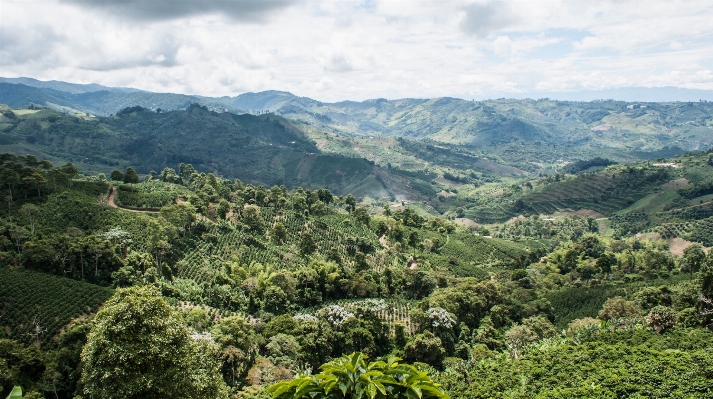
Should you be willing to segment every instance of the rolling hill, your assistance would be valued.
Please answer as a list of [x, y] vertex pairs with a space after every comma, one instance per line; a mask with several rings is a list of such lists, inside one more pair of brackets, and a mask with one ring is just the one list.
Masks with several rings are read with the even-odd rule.
[[302, 125], [272, 114], [260, 115], [217, 113], [195, 103], [184, 110], [158, 113], [139, 107], [127, 108], [111, 118], [98, 118], [63, 114], [49, 109], [13, 111], [6, 107], [2, 109], [0, 120], [0, 151], [31, 154], [57, 162], [72, 162], [84, 171], [94, 173], [108, 173], [114, 168], [124, 169], [132, 165], [139, 173], [147, 174], [152, 170], [159, 172], [167, 165], [177, 168], [180, 163], [191, 164], [198, 168], [231, 178], [239, 177], [247, 182], [259, 184], [313, 187], [326, 187], [338, 194], [352, 193], [357, 196], [387, 197], [399, 195], [414, 198], [424, 197], [418, 191], [411, 189], [391, 171], [381, 169], [365, 159], [334, 154], [323, 154], [305, 133]]

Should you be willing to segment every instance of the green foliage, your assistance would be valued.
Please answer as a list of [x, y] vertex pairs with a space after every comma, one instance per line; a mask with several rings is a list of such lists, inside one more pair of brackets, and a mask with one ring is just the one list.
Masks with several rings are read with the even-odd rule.
[[15, 386], [12, 391], [7, 397], [7, 399], [22, 399], [22, 388], [19, 386]]
[[662, 333], [674, 327], [676, 318], [676, 314], [671, 308], [664, 306], [659, 305], [653, 308], [649, 313], [646, 319], [647, 324], [651, 328], [657, 333]]
[[159, 209], [165, 206], [173, 204], [180, 198], [186, 198], [192, 193], [183, 186], [174, 184], [157, 181], [151, 181], [135, 184], [124, 184], [117, 186], [115, 197], [117, 205], [128, 208], [137, 209]]
[[315, 376], [299, 376], [292, 381], [279, 383], [274, 385], [268, 389], [275, 399], [330, 398], [346, 397], [360, 399], [413, 398], [448, 398], [448, 394], [443, 391], [438, 384], [434, 383], [426, 372], [419, 371], [411, 365], [399, 363], [399, 358], [391, 356], [386, 361], [366, 362], [366, 356], [361, 353], [353, 353], [341, 357], [321, 366], [322, 372]]
[[550, 302], [554, 311], [554, 319], [555, 325], [559, 328], [565, 328], [570, 321], [587, 317], [597, 317], [605, 302], [610, 298], [623, 293], [621, 289], [610, 287], [564, 287], [547, 294], [547, 298]]
[[407, 343], [404, 348], [405, 358], [411, 362], [421, 362], [429, 364], [440, 369], [442, 363], [446, 356], [446, 351], [440, 338], [435, 336], [429, 331], [424, 331], [426, 332], [414, 336], [412, 340]]
[[57, 346], [55, 338], [63, 327], [73, 319], [95, 311], [112, 295], [112, 290], [102, 287], [65, 278], [24, 270], [13, 270], [6, 268], [0, 268], [0, 324], [8, 332], [10, 337], [22, 342], [39, 344], [43, 348], [53, 348]]
[[98, 313], [82, 354], [84, 391], [90, 397], [115, 398], [192, 398], [197, 397], [216, 398], [225, 396], [225, 385], [218, 376], [217, 347], [204, 340], [192, 341], [178, 314], [162, 299], [158, 290], [150, 287], [120, 289]]
[[[101, 384], [127, 385], [136, 395], [160, 396], [179, 389], [178, 398], [201, 384], [212, 398], [225, 390], [220, 377], [240, 396], [257, 394], [258, 388], [240, 388], [244, 384], [269, 384], [354, 350], [376, 357], [394, 353], [414, 362], [467, 376], [484, 362], [498, 365], [509, 357], [525, 360], [534, 353], [575, 343], [582, 347], [595, 340], [606, 341], [613, 331], [625, 330], [632, 334], [646, 322], [663, 336], [677, 333], [682, 327], [708, 325], [709, 257], [697, 246], [679, 260], [657, 236], [617, 239], [596, 233], [630, 234], [619, 227], [646, 219], [649, 228], [663, 220], [674, 220], [673, 211], [654, 213], [628, 211], [604, 221], [588, 217], [518, 218], [501, 226], [472, 226], [467, 231], [449, 219], [453, 214], [427, 218], [424, 204], [401, 207], [370, 220], [375, 211], [352, 197], [333, 197], [329, 191], [256, 186], [197, 172], [191, 165], [182, 164], [178, 172], [167, 170], [144, 183], [120, 185], [116, 191], [164, 205], [159, 212], [141, 213], [106, 207], [97, 198], [108, 193], [106, 182], [74, 179], [57, 185], [57, 191], [28, 188], [10, 205], [8, 217], [0, 223], [0, 261], [15, 268], [22, 267], [130, 289], [122, 291], [99, 312], [88, 348], [96, 358], [86, 357], [84, 372], [88, 389], [99, 392]], [[55, 368], [54, 354], [39, 360], [49, 370], [16, 380], [18, 363], [12, 363], [13, 379], [1, 380], [8, 391], [13, 383], [49, 394], [47, 378], [53, 378], [62, 396], [77, 393], [78, 374], [84, 327], [66, 324], [83, 313], [95, 311], [111, 292], [100, 301], [79, 300], [67, 307], [75, 313], [49, 321], [53, 330], [64, 328], [66, 334], [44, 333], [42, 323], [33, 330], [10, 330], [11, 336], [34, 348], [64, 351]], [[528, 185], [514, 182], [501, 185], [502, 204], [520, 200], [524, 207], [531, 193], [588, 176], [582, 175]], [[38, 308], [33, 298], [8, 301], [0, 289], [0, 303], [20, 304], [17, 314], [0, 307], [1, 319], [33, 320]], [[642, 191], [660, 187], [656, 172], [639, 167], [611, 166], [604, 173], [627, 175], [645, 180]], [[155, 348], [156, 364], [177, 376], [152, 375], [147, 363], [134, 359], [144, 346]], [[15, 159], [12, 167], [40, 173], [51, 168], [27, 157]], [[99, 378], [123, 356], [132, 365], [114, 380]], [[560, 385], [543, 395], [590, 393], [587, 388]], [[135, 383], [144, 372], [156, 382], [155, 390], [144, 394], [149, 384]], [[454, 173], [450, 177], [481, 182], [482, 174]], [[181, 368], [195, 371], [185, 385], [175, 384], [171, 378], [189, 378]], [[483, 229], [493, 231], [496, 239], [472, 234]], [[677, 275], [682, 271], [699, 272], [697, 280]], [[0, 278], [27, 271], [4, 268]], [[315, 377], [305, 377], [316, 389], [323, 383]], [[686, 229], [701, 221], [692, 213]], [[555, 332], [569, 327], [566, 339]], [[345, 396], [336, 387], [328, 395]], [[173, 306], [185, 313], [182, 321]], [[525, 386], [509, 383], [506, 389]], [[122, 115], [128, 119], [138, 110]], [[67, 166], [65, 176], [75, 173]]]
[[566, 397], [597, 398], [606, 397], [639, 397], [658, 398], [681, 397], [712, 398], [713, 394], [709, 388], [709, 370], [713, 362], [713, 356], [705, 348], [711, 344], [713, 338], [709, 332], [692, 330], [682, 330], [673, 334], [659, 335], [642, 330], [633, 333], [625, 332], [596, 334], [594, 339], [579, 345], [565, 341], [532, 349], [517, 360], [510, 360], [505, 357], [497, 357], [473, 364], [465, 369], [450, 369], [436, 378], [450, 393], [452, 398], [512, 398], [541, 397], [545, 398]]
[[128, 167], [123, 175], [123, 182], [126, 183], [139, 183], [139, 177], [135, 170], [132, 167]]

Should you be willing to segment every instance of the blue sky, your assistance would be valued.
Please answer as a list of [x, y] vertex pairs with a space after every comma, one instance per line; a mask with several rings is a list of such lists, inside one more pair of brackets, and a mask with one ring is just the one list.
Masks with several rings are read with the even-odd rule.
[[379, 1], [227, 0], [0, 0], [0, 77], [28, 76], [39, 79], [135, 87], [151, 91], [223, 96], [263, 90], [283, 90], [325, 101], [385, 98], [453, 96], [463, 98], [521, 97], [541, 93], [615, 89], [626, 87], [674, 87], [713, 90], [713, 2], [707, 1]]

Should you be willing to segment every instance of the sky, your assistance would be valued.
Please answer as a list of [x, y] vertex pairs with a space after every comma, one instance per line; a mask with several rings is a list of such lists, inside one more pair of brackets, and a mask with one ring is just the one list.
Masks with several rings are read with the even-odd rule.
[[427, 98], [447, 96], [469, 99], [524, 96], [539, 93], [614, 89], [628, 87], [675, 87], [713, 91], [713, 1], [629, 1], [625, 0], [553, 1], [405, 1], [375, 0], [353, 1], [255, 0], [0, 0], [0, 75], [139, 88], [148, 91], [220, 96], [276, 89], [324, 101], [359, 100], [374, 98]]

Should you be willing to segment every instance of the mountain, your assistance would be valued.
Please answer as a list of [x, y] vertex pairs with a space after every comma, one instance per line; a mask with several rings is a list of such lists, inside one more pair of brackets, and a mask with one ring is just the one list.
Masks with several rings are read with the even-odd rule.
[[621, 88], [602, 90], [589, 90], [565, 92], [545, 92], [529, 93], [521, 95], [517, 94], [504, 95], [503, 97], [522, 99], [532, 99], [547, 98], [565, 101], [581, 101], [612, 100], [632, 102], [686, 102], [713, 101], [713, 90], [706, 90], [690, 89], [674, 87], [656, 87], [652, 88], [642, 87], [627, 87]]
[[157, 113], [141, 107], [127, 108], [110, 118], [101, 118], [67, 115], [51, 110], [28, 110], [16, 113], [6, 107], [2, 110], [0, 121], [0, 152], [28, 153], [59, 163], [72, 162], [83, 171], [94, 173], [108, 173], [115, 168], [124, 169], [132, 165], [139, 173], [146, 174], [153, 170], [159, 172], [166, 166], [177, 168], [181, 162], [229, 178], [240, 178], [253, 184], [315, 187], [326, 187], [339, 195], [351, 193], [357, 196], [426, 198], [422, 193], [409, 187], [407, 178], [381, 168], [362, 158], [323, 153], [307, 135], [302, 125], [273, 114], [253, 115], [215, 112], [194, 103], [185, 110]]
[[24, 84], [12, 83], [0, 83], [0, 102], [15, 108], [21, 108], [31, 104], [49, 108], [66, 113], [84, 113], [92, 115], [107, 116], [114, 114], [127, 107], [139, 106], [153, 110], [174, 110], [185, 109], [192, 104], [201, 104], [213, 110], [223, 112], [243, 113], [242, 111], [229, 105], [214, 101], [210, 98], [168, 93], [152, 93], [130, 89], [122, 90], [79, 91], [74, 88], [72, 92], [62, 91], [47, 87], [36, 87]]
[[24, 77], [14, 78], [8, 78], [0, 77], [0, 83], [20, 84], [43, 89], [50, 89], [69, 93], [76, 94], [100, 91], [121, 92], [127, 93], [132, 92], [139, 92], [139, 89], [119, 87], [109, 87], [93, 83], [89, 84], [81, 84], [71, 83], [53, 80], [51, 81], [41, 81], [36, 79]]
[[[113, 115], [127, 107], [140, 106], [147, 109], [169, 111], [186, 109], [192, 104], [199, 104], [219, 113], [273, 113], [305, 125], [304, 131], [323, 153], [365, 158], [383, 167], [392, 167], [413, 172], [423, 171], [437, 175], [479, 172], [492, 174], [555, 173], [569, 163], [598, 157], [624, 163], [675, 156], [690, 151], [700, 151], [713, 147], [713, 102], [631, 102], [611, 100], [593, 102], [517, 99], [470, 101], [454, 98], [348, 101], [326, 103], [282, 91], [269, 91], [216, 98], [166, 93], [106, 90], [90, 91], [101, 87], [15, 79], [38, 87], [15, 83], [0, 83], [0, 100], [15, 108], [34, 104], [66, 113], [82, 113], [101, 116]], [[690, 92], [672, 88], [663, 88], [658, 92], [673, 96]], [[640, 89], [641, 97], [655, 89]], [[71, 93], [49, 87], [73, 89]]]

